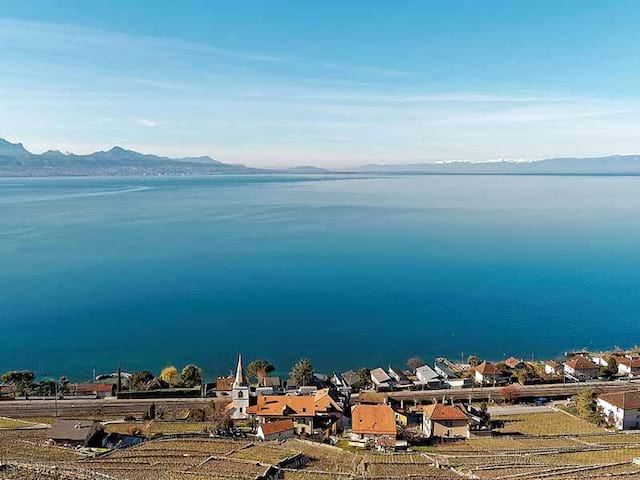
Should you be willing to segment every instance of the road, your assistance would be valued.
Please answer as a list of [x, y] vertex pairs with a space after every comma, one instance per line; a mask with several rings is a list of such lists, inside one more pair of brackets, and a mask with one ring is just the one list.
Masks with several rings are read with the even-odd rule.
[[[228, 399], [172, 398], [172, 399], [73, 399], [58, 400], [57, 405], [54, 400], [22, 400], [0, 401], [0, 416], [16, 418], [43, 417], [51, 417], [57, 415], [61, 417], [71, 418], [75, 417], [118, 418], [133, 416], [140, 418], [153, 402], [158, 410], [175, 411], [191, 408], [202, 408], [210, 401], [228, 401]], [[380, 394], [395, 401], [430, 401], [434, 399], [450, 398], [458, 400], [480, 400], [501, 399], [501, 387], [485, 387], [481, 388], [450, 389], [419, 391], [387, 392]], [[519, 390], [519, 397], [524, 398], [546, 397], [553, 399], [570, 397], [586, 387], [595, 387], [603, 391], [609, 391], [640, 386], [640, 379], [630, 382], [615, 381], [544, 385], [522, 385]], [[352, 402], [357, 402], [358, 398], [357, 394], [352, 397]]]
[[550, 405], [543, 405], [539, 406], [535, 405], [513, 405], [511, 406], [489, 406], [488, 409], [489, 414], [493, 416], [501, 416], [516, 415], [538, 413], [546, 413], [553, 412], [554, 408]]
[[[630, 381], [600, 381], [560, 384], [529, 385], [519, 386], [518, 398], [529, 398], [544, 397], [553, 399], [571, 397], [584, 388], [593, 387], [603, 391], [619, 390], [626, 388], [634, 388], [640, 385], [640, 379]], [[475, 387], [473, 388], [443, 389], [437, 390], [414, 391], [380, 392], [386, 398], [398, 401], [430, 401], [435, 398], [440, 399], [444, 398], [458, 400], [498, 400], [502, 398], [502, 387]], [[358, 402], [358, 394], [352, 396], [352, 402]]]
[[0, 401], [0, 416], [16, 418], [43, 417], [54, 417], [57, 409], [57, 416], [70, 418], [74, 417], [121, 418], [125, 416], [134, 416], [138, 418], [148, 409], [152, 403], [156, 405], [156, 410], [175, 411], [191, 408], [202, 408], [209, 402], [216, 399], [187, 398], [177, 399], [73, 399], [57, 400], [57, 406], [55, 400], [22, 400]]

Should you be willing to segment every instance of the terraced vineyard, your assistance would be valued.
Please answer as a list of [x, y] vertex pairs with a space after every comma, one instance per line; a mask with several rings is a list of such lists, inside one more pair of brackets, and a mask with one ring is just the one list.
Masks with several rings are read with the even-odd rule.
[[128, 480], [141, 480], [150, 478], [172, 480], [180, 478], [198, 479], [203, 478], [223, 478], [254, 479], [280, 463], [300, 453], [279, 444], [264, 444], [241, 441], [201, 438], [195, 439], [155, 440], [138, 446], [114, 452], [96, 459], [81, 461], [86, 467], [119, 479]]
[[12, 460], [15, 461], [58, 461], [63, 462], [77, 460], [80, 456], [72, 450], [60, 447], [46, 445], [46, 429], [23, 429], [21, 430], [0, 430], [0, 462]]
[[0, 429], [0, 464], [6, 463], [0, 474], [1, 479], [114, 480], [206, 480], [219, 479], [252, 480], [264, 478], [282, 478], [286, 480], [445, 480], [461, 479], [496, 480], [544, 479], [557, 480], [621, 479], [640, 480], [640, 467], [633, 463], [634, 458], [640, 458], [640, 433], [614, 434], [560, 412], [506, 416], [502, 435], [416, 448], [413, 452], [396, 454], [348, 450], [293, 438], [283, 442], [260, 442], [250, 439], [239, 440], [210, 438], [196, 435], [202, 424], [190, 422], [153, 422], [148, 429], [171, 434], [184, 434], [188, 436], [156, 439], [128, 449], [115, 450], [97, 458], [81, 458], [74, 450], [46, 445], [46, 429]]

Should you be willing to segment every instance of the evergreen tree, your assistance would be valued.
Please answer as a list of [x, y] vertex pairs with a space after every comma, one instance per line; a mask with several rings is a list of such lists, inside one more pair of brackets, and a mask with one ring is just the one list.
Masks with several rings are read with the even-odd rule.
[[290, 373], [290, 378], [299, 386], [309, 386], [313, 385], [315, 381], [313, 367], [310, 360], [306, 359], [301, 359], [295, 364]]

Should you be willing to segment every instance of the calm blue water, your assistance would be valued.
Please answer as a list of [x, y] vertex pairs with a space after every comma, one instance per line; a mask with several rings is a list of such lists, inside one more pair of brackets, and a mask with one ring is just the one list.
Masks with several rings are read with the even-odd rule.
[[89, 376], [92, 368], [111, 371], [119, 361], [128, 370], [198, 363], [208, 376], [231, 370], [238, 350], [248, 358], [267, 357], [283, 372], [299, 357], [308, 356], [320, 371], [403, 362], [408, 356], [478, 354], [486, 357], [555, 355], [571, 347], [604, 347], [640, 343], [640, 177], [553, 177], [447, 176], [349, 177], [258, 176], [252, 177], [117, 179], [0, 179], [0, 370], [29, 367], [42, 375]]

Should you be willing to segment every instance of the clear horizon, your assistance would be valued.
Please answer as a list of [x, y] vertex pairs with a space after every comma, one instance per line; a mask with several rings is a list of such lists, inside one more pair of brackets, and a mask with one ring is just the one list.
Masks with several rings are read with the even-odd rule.
[[603, 3], [574, 1], [522, 3], [496, 1], [489, 4], [468, 1], [412, 2], [401, 5], [376, 5], [365, 2], [339, 3], [239, 2], [232, 4], [194, 1], [187, 4], [159, 1], [97, 3], [5, 0], [0, 18], [0, 51], [2, 55], [0, 136], [38, 153], [52, 148], [84, 154], [118, 145], [131, 150], [175, 157], [208, 155], [220, 161], [262, 167], [309, 165], [328, 168], [347, 167], [368, 163], [421, 163], [437, 161], [587, 157], [640, 152], [640, 100], [635, 79], [640, 71], [638, 63], [640, 4], [629, 1]]

